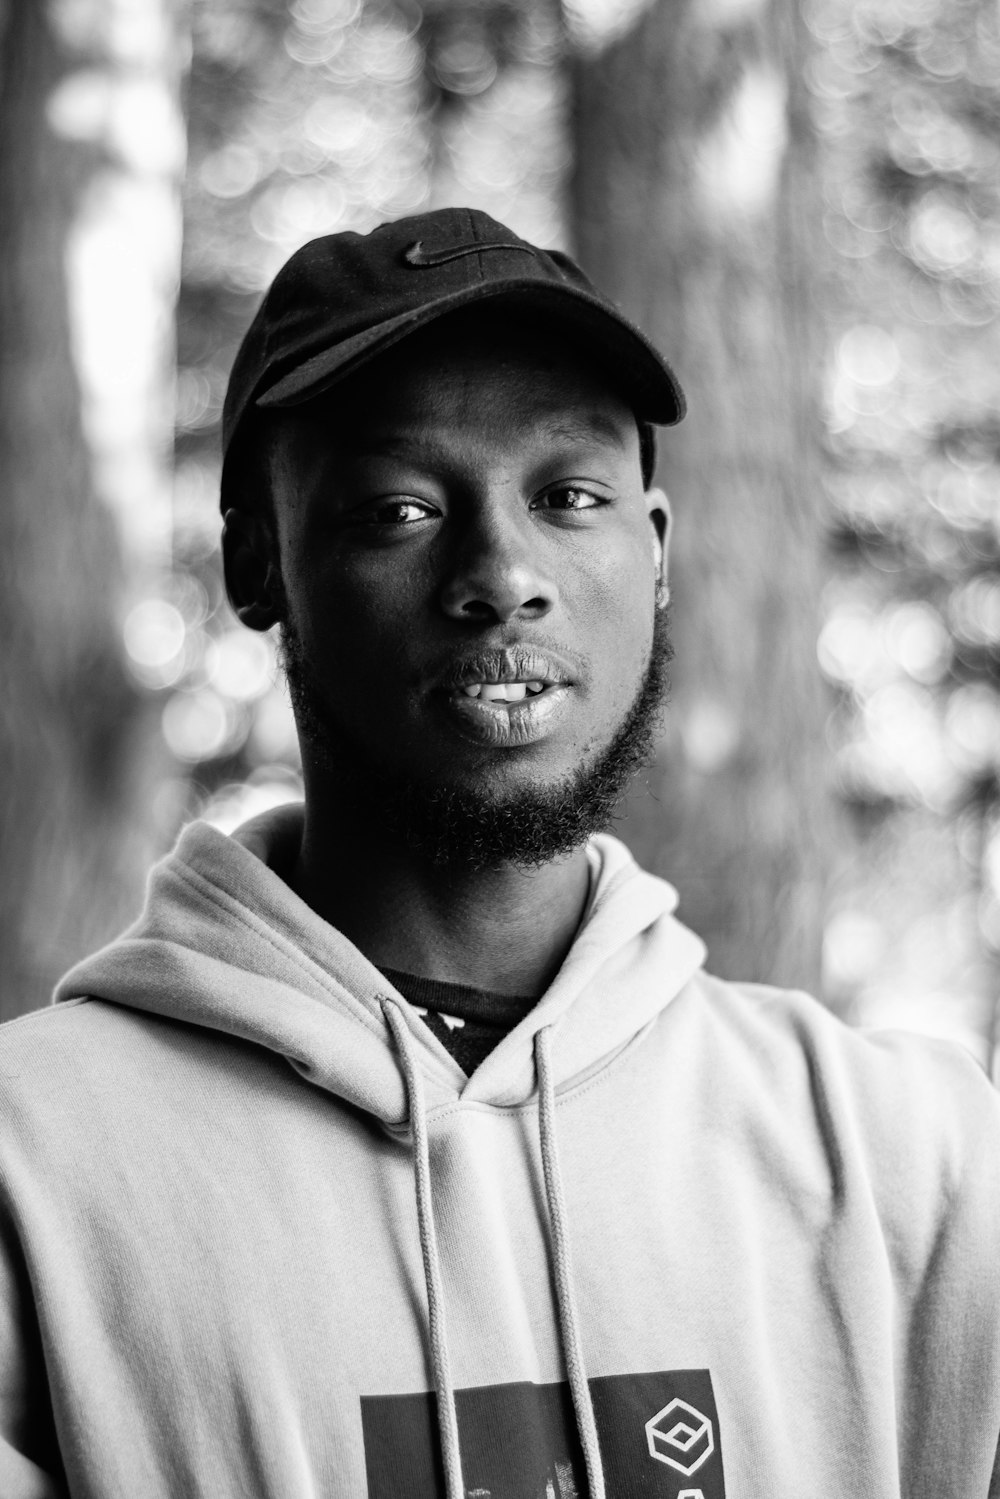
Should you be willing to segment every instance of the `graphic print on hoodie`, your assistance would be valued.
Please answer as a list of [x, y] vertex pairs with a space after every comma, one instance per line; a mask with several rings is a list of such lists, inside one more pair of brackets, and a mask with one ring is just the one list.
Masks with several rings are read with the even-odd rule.
[[[618, 1469], [619, 1436], [649, 1480], [690, 1499], [713, 1499], [714, 1466], [731, 1499], [847, 1495], [878, 1499], [986, 1499], [1000, 1425], [1000, 1115], [995, 1093], [970, 1057], [916, 1037], [860, 1035], [801, 995], [708, 978], [700, 942], [675, 919], [673, 890], [640, 870], [612, 837], [592, 840], [592, 901], [561, 971], [539, 1003], [468, 1078], [408, 1004], [356, 948], [307, 908], [270, 867], [279, 836], [269, 824], [233, 839], [194, 823], [152, 874], [144, 913], [129, 933], [66, 975], [53, 1007], [0, 1027], [0, 1496], [19, 1499], [358, 1499], [369, 1489], [372, 1421], [398, 1427], [401, 1397], [435, 1422], [430, 1447], [451, 1473], [449, 1499], [471, 1489], [494, 1433], [556, 1400], [551, 1436], [523, 1433], [530, 1483], [583, 1482], [580, 1452], [609, 1499], [635, 1499], [641, 1480]], [[601, 1402], [617, 1382], [701, 1372], [712, 1390], [683, 1394], [688, 1411], [655, 1394], [620, 1424]], [[709, 1419], [716, 1451], [688, 1475], [659, 1458], [691, 1464], [706, 1443]], [[453, 1425], [471, 1473], [455, 1478]], [[562, 1392], [576, 1368], [571, 1418]]]
[[[645, 1499], [725, 1499], [720, 1433], [710, 1375], [705, 1369], [615, 1376], [590, 1381], [608, 1495]], [[564, 1383], [541, 1386], [517, 1384], [456, 1391], [465, 1491], [476, 1499], [583, 1499], [587, 1494], [584, 1461], [575, 1427], [569, 1386]], [[444, 1491], [432, 1394], [361, 1398], [369, 1499], [416, 1499]]]

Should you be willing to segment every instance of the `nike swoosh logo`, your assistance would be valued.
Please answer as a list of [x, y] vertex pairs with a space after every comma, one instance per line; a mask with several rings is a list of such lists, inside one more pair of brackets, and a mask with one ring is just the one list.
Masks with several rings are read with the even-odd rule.
[[492, 250], [514, 250], [534, 255], [534, 250], [526, 245], [509, 242], [499, 242], [487, 243], [477, 242], [445, 246], [429, 249], [424, 248], [423, 241], [417, 240], [405, 248], [402, 259], [410, 266], [416, 268], [434, 267], [465, 256]]

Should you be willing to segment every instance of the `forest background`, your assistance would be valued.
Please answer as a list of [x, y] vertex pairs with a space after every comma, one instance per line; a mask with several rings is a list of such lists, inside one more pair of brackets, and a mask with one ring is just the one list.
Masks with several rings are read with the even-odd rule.
[[674, 688], [655, 763], [630, 798], [617, 829], [647, 866], [678, 884], [681, 916], [705, 935], [716, 973], [810, 988], [852, 1023], [901, 1025], [959, 1039], [996, 1072], [1000, 935], [1000, 18], [988, 0], [412, 0], [0, 0], [0, 1019], [44, 1003], [58, 973], [138, 913], [146, 867], [194, 815], [223, 827], [301, 791], [293, 726], [271, 641], [240, 628], [224, 603], [218, 557], [218, 426], [227, 368], [264, 287], [287, 255], [308, 238], [454, 202], [478, 205], [533, 241], [568, 248], [668, 354], [690, 395], [690, 417], [661, 440], [660, 479], [674, 500]]

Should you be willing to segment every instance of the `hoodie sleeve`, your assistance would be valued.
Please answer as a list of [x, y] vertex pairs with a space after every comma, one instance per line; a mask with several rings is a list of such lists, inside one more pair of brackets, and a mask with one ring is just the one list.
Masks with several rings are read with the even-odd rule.
[[61, 1476], [61, 1468], [41, 1345], [26, 1266], [0, 1190], [0, 1494], [5, 1499], [66, 1499], [67, 1490]]

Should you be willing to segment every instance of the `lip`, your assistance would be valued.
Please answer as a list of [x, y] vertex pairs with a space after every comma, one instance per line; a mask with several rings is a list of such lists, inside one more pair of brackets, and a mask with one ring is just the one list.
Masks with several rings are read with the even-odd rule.
[[476, 682], [507, 683], [519, 681], [540, 681], [547, 687], [567, 687], [575, 684], [576, 675], [571, 664], [558, 654], [531, 647], [517, 645], [490, 650], [483, 650], [467, 655], [457, 662], [442, 676], [437, 685], [446, 691], [457, 691]]
[[[453, 664], [439, 682], [435, 697], [463, 736], [493, 748], [520, 748], [539, 741], [552, 732], [569, 707], [577, 675], [571, 663], [555, 653], [530, 647], [513, 646], [501, 649], [476, 652]], [[518, 681], [542, 682], [542, 693], [515, 702], [467, 697], [461, 689], [475, 683], [508, 683]]]
[[571, 688], [553, 684], [537, 696], [514, 703], [499, 701], [484, 702], [480, 699], [467, 697], [456, 691], [443, 696], [444, 707], [466, 733], [481, 743], [497, 748], [517, 748], [531, 744], [547, 736], [565, 712], [570, 699]]

